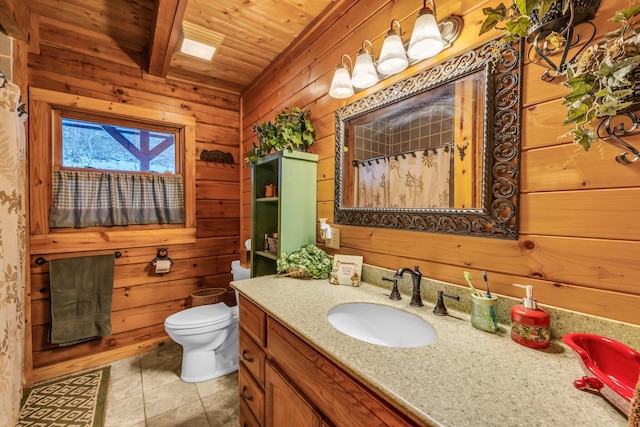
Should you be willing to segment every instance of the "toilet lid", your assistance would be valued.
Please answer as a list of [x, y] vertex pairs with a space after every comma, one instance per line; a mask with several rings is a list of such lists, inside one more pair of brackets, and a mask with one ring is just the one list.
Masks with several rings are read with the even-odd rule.
[[224, 303], [211, 304], [199, 306], [183, 310], [170, 316], [165, 320], [165, 324], [177, 328], [195, 327], [204, 326], [209, 326], [224, 322], [228, 322], [232, 317], [232, 310]]

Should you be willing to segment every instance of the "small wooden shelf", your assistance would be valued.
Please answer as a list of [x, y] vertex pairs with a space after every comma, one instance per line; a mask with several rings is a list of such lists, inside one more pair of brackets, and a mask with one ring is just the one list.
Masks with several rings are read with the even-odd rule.
[[278, 258], [279, 257], [275, 254], [267, 251], [260, 251], [256, 250], [255, 253], [257, 255], [274, 260], [277, 260]]
[[274, 202], [278, 202], [279, 198], [276, 196], [274, 197], [262, 198], [258, 198], [256, 199], [256, 203]]

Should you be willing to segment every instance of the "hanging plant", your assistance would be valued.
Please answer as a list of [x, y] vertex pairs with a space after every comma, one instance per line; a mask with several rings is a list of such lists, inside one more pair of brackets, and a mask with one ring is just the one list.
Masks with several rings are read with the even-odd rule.
[[568, 110], [563, 125], [575, 125], [569, 132], [573, 136], [573, 141], [587, 151], [593, 143], [599, 139], [597, 132], [591, 124], [596, 119], [616, 116], [634, 106], [634, 88], [636, 84], [637, 67], [640, 63], [640, 29], [634, 28], [640, 9], [640, 5], [631, 5], [628, 9], [618, 10], [611, 21], [620, 23], [620, 28], [607, 34], [600, 42], [587, 48], [567, 69], [567, 81], [563, 84], [570, 88], [571, 92], [562, 98]]
[[[508, 7], [501, 3], [497, 8], [484, 8], [483, 12], [486, 17], [479, 34], [483, 34], [493, 29], [502, 32], [503, 36], [496, 45], [494, 52], [495, 60], [499, 61], [501, 46], [525, 39], [530, 45], [527, 54], [532, 63], [538, 63], [547, 69], [541, 77], [544, 81], [550, 82], [560, 75], [565, 75], [567, 66], [566, 60], [570, 50], [577, 44], [581, 37], [574, 34], [574, 28], [583, 23], [591, 21], [595, 16], [602, 0], [513, 0], [512, 4]], [[594, 34], [596, 26], [591, 26]]]
[[315, 140], [315, 130], [309, 118], [310, 111], [301, 109], [297, 107], [286, 107], [275, 117], [274, 124], [270, 121], [264, 121], [253, 126], [253, 130], [258, 138], [258, 144], [253, 143], [253, 147], [245, 156], [244, 164], [254, 163], [260, 158], [265, 156], [270, 153], [285, 150], [291, 151], [296, 150], [306, 151], [307, 148], [312, 145]]
[[593, 18], [600, 4], [600, 0], [514, 0], [512, 4], [508, 7], [501, 3], [495, 8], [484, 8], [483, 13], [486, 17], [480, 31], [481, 35], [493, 29], [503, 32], [502, 42], [510, 42], [517, 41], [521, 38], [533, 37], [538, 33], [544, 31], [549, 33], [545, 38], [550, 48], [557, 49], [563, 46], [565, 42], [563, 31], [570, 18], [570, 7], [574, 8], [574, 23], [579, 22]]

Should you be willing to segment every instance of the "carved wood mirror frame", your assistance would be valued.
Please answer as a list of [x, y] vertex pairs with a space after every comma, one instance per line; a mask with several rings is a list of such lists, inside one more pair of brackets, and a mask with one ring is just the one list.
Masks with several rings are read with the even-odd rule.
[[[334, 222], [338, 224], [398, 229], [516, 240], [518, 236], [518, 215], [522, 95], [522, 49], [520, 45], [502, 47], [499, 57], [495, 55], [497, 47], [496, 42], [490, 42], [475, 49], [467, 51], [438, 65], [343, 107], [336, 111], [335, 194]], [[485, 88], [484, 134], [482, 143], [482, 184], [481, 207], [477, 209], [432, 208], [422, 209], [343, 207], [344, 178], [345, 170], [349, 165], [345, 165], [345, 125], [351, 120], [373, 111], [482, 70], [486, 79]]]

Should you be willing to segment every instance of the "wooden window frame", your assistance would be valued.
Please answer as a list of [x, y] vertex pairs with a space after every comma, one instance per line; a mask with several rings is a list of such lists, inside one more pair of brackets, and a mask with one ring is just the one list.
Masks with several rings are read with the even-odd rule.
[[146, 174], [161, 174], [157, 172], [145, 171], [130, 171], [115, 169], [82, 168], [65, 166], [62, 165], [63, 139], [62, 119], [68, 119], [79, 120], [99, 124], [108, 124], [114, 126], [120, 126], [135, 129], [155, 131], [174, 135], [174, 141], [176, 153], [175, 160], [175, 172], [170, 175], [183, 175], [184, 167], [184, 158], [183, 153], [184, 141], [183, 128], [172, 125], [160, 125], [155, 122], [150, 122], [144, 119], [131, 120], [108, 114], [110, 115], [90, 113], [67, 108], [55, 108], [53, 111], [54, 116], [53, 123], [54, 128], [53, 141], [53, 153], [54, 159], [53, 168], [63, 170], [73, 170], [110, 173], [145, 175]]
[[[123, 247], [141, 247], [168, 244], [196, 243], [195, 193], [196, 189], [195, 128], [196, 122], [194, 117], [64, 93], [37, 88], [30, 88], [29, 198], [30, 252], [40, 254], [112, 249], [116, 250]], [[52, 172], [54, 166], [55, 138], [61, 139], [60, 111], [69, 111], [110, 118], [124, 122], [154, 125], [178, 130], [182, 149], [178, 151], [184, 183], [185, 224], [161, 224], [102, 227], [92, 227], [80, 229], [49, 229], [48, 216], [52, 198], [51, 190]]]

